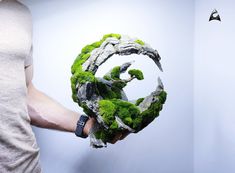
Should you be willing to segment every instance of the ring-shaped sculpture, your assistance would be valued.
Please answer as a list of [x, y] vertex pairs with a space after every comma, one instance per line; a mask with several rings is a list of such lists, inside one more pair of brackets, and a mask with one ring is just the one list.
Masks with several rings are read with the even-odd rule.
[[158, 78], [158, 84], [155, 90], [146, 97], [137, 99], [134, 103], [128, 101], [127, 97], [123, 89], [128, 83], [134, 79], [142, 80], [144, 78], [142, 72], [137, 69], [132, 69], [128, 71], [130, 78], [126, 79], [121, 79], [120, 74], [125, 72], [132, 63], [128, 62], [113, 68], [106, 74], [102, 77], [96, 77], [95, 75], [99, 67], [114, 54], [122, 55], [141, 54], [146, 55], [154, 61], [162, 72], [162, 68], [160, 62], [160, 57], [157, 51], [141, 40], [117, 34], [107, 34], [100, 40], [84, 47], [81, 52], [75, 60], [71, 68], [72, 74], [71, 80], [72, 96], [73, 100], [79, 104], [88, 116], [96, 118], [97, 123], [90, 132], [91, 146], [98, 148], [103, 147], [107, 145], [107, 142], [111, 142], [117, 133], [129, 132], [136, 133], [143, 129], [157, 117], [162, 109], [162, 106], [165, 102], [167, 96], [160, 78]]

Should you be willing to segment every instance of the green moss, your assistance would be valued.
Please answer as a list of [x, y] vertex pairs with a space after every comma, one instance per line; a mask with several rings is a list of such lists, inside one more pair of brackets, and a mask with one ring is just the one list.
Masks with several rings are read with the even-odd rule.
[[139, 80], [143, 80], [144, 78], [142, 71], [141, 71], [137, 69], [132, 69], [128, 71], [128, 72], [132, 78], [133, 77], [134, 77], [138, 79]]
[[101, 131], [100, 134], [100, 139], [103, 141], [108, 139], [108, 136], [106, 131]]
[[102, 77], [105, 78], [103, 79], [110, 81], [111, 79], [112, 78], [108, 75], [106, 75]]
[[74, 102], [78, 102], [78, 99], [76, 93], [76, 89], [75, 84], [73, 84], [71, 85], [72, 91], [72, 98]]
[[112, 69], [110, 74], [112, 79], [117, 80], [121, 79], [120, 78], [120, 66], [117, 66]]
[[114, 98], [121, 99], [121, 90], [119, 88], [112, 86], [114, 87], [109, 87], [103, 83], [101, 82], [96, 82], [97, 90], [97, 94], [101, 96], [105, 99], [112, 99]]
[[164, 91], [162, 91], [159, 95], [159, 99], [162, 104], [164, 104], [166, 100], [167, 96], [167, 93]]
[[145, 128], [148, 124], [152, 122], [159, 114], [161, 103], [157, 102], [155, 103], [153, 103], [148, 110], [145, 111], [141, 113], [142, 119], [142, 125], [141, 129]]
[[[165, 102], [166, 98], [166, 92], [162, 91], [157, 98], [155, 103], [152, 103], [149, 109], [141, 113], [140, 112], [139, 108], [135, 105], [129, 102], [122, 100], [118, 99], [102, 100], [99, 102], [100, 108], [100, 112], [102, 112], [102, 116], [104, 120], [104, 121], [109, 127], [109, 129], [102, 129], [94, 135], [98, 138], [96, 139], [100, 139], [105, 142], [110, 142], [115, 136], [118, 132], [123, 131], [119, 128], [118, 124], [115, 119], [115, 116], [118, 116], [124, 123], [136, 131], [134, 132], [136, 133], [141, 130], [145, 127], [156, 118], [159, 114], [159, 112], [162, 108], [162, 104]], [[143, 98], [137, 99], [143, 101]]]
[[[125, 124], [131, 127], [133, 127], [133, 121], [137, 118], [140, 113], [140, 109], [131, 103], [118, 99], [112, 99], [110, 100], [101, 100], [99, 103], [99, 110], [102, 117], [104, 121], [111, 129], [116, 130], [118, 129], [118, 124], [116, 123], [114, 115], [118, 116], [121, 120], [122, 119]], [[135, 125], [138, 126], [137, 123], [137, 121], [135, 121]]]
[[[80, 67], [80, 65], [82, 65], [89, 57], [91, 52], [96, 48], [99, 48], [104, 41], [108, 38], [110, 37], [114, 37], [118, 39], [122, 38], [121, 37], [121, 35], [112, 33], [111, 34], [107, 34], [103, 36], [103, 38], [99, 41], [93, 43], [85, 46], [85, 47], [82, 48], [81, 52], [77, 57], [74, 62], [71, 69], [73, 75]], [[85, 55], [87, 56], [83, 57]], [[90, 54], [88, 55], [85, 54]]]
[[126, 117], [123, 121], [124, 123], [130, 125], [128, 126], [132, 126], [133, 121], [131, 117]]
[[121, 99], [122, 97], [120, 88], [114, 86], [112, 87], [111, 88], [112, 92], [115, 93], [115, 97], [112, 98]]
[[141, 45], [145, 45], [145, 44], [142, 40], [138, 39], [136, 40], [135, 41], [135, 42]]
[[100, 139], [104, 142], [106, 143], [107, 142], [111, 142], [113, 140], [117, 133], [121, 132], [122, 131], [118, 128], [118, 124], [115, 120], [110, 127], [109, 129], [101, 129], [95, 133], [95, 137], [98, 139]]
[[[82, 64], [87, 61], [87, 60], [90, 56], [90, 54], [95, 48], [99, 48], [104, 41], [109, 37], [114, 37], [118, 39], [122, 38], [121, 37], [121, 35], [112, 33], [111, 34], [107, 34], [103, 36], [103, 38], [99, 41], [93, 43], [82, 48], [81, 52], [77, 57], [74, 62], [71, 68], [71, 72], [73, 76], [72, 75], [70, 82], [71, 80], [72, 97], [75, 102], [78, 102], [77, 95], [76, 86], [78, 82], [82, 84], [86, 82], [86, 81], [93, 82], [95, 81], [95, 77], [93, 74], [93, 72], [87, 71], [89, 72], [84, 72], [82, 69]], [[120, 96], [120, 93], [119, 94]]]
[[73, 74], [77, 71], [81, 71], [82, 69], [82, 64], [90, 57], [90, 53], [85, 53], [87, 54], [81, 53], [75, 60], [71, 68], [72, 75]]
[[107, 34], [103, 36], [102, 40], [105, 40], [110, 37], [114, 37], [118, 39], [122, 38], [121, 37], [121, 35], [119, 34], [109, 33], [111, 34]]
[[84, 47], [81, 52], [84, 54], [90, 53], [91, 51], [95, 49], [96, 48], [91, 45], [88, 45]]
[[107, 131], [103, 130], [100, 130], [95, 133], [95, 137], [98, 139], [100, 139], [105, 142], [107, 142], [108, 138], [108, 134]]
[[110, 127], [110, 129], [115, 130], [113, 129], [118, 129], [118, 124], [116, 120], [114, 121], [113, 122]]
[[115, 119], [114, 115], [119, 116], [120, 119], [127, 125], [132, 128], [138, 131], [141, 127], [142, 121], [142, 117], [140, 116], [140, 112], [138, 107], [137, 107], [131, 103], [118, 99], [112, 99], [110, 100], [101, 100], [99, 103], [99, 108], [104, 121], [109, 127], [109, 129], [102, 129], [95, 134], [95, 136], [103, 141], [106, 142], [112, 141], [112, 140], [115, 136], [117, 133], [122, 131], [123, 130], [119, 128], [118, 124]]
[[116, 108], [116, 115], [118, 115], [124, 122], [126, 124], [132, 128], [133, 128], [133, 120], [138, 117], [138, 116], [140, 113], [140, 111], [138, 107], [137, 107], [133, 104], [129, 102], [123, 100], [117, 99], [113, 99], [110, 101], [115, 104]]
[[101, 136], [102, 130], [97, 131], [95, 134], [94, 134], [97, 139], [101, 139]]
[[83, 84], [87, 82], [95, 82], [95, 77], [91, 72], [87, 71], [79, 71], [74, 74], [74, 77], [77, 83], [78, 82], [81, 84]]
[[136, 101], [135, 105], [138, 106], [139, 106], [139, 105], [144, 99], [145, 98], [140, 98]]
[[105, 123], [110, 126], [113, 122], [115, 119], [114, 114], [116, 110], [116, 107], [115, 106], [111, 101], [107, 100], [102, 100], [98, 102], [99, 106], [99, 110], [100, 114], [102, 117]]
[[104, 131], [102, 131], [104, 132], [100, 134], [102, 134], [101, 137], [102, 141], [110, 142], [113, 141], [113, 140], [117, 133], [121, 132], [120, 131], [119, 129], [111, 130], [113, 129], [109, 129]]
[[80, 59], [79, 60], [80, 65], [81, 65], [90, 57], [90, 53], [85, 53], [87, 54], [82, 55]]
[[111, 80], [116, 80], [113, 84], [113, 86], [118, 88], [121, 89], [125, 87], [126, 86], [126, 82], [125, 82], [121, 80], [120, 79], [120, 69], [121, 67], [119, 66], [114, 67], [111, 71], [110, 74], [104, 76], [103, 78], [110, 81]]
[[102, 41], [98, 41], [93, 43], [90, 45], [96, 48], [100, 47], [102, 43]]
[[115, 81], [115, 83], [113, 83], [113, 86], [118, 88], [121, 89], [125, 87], [127, 85], [126, 82], [122, 81]]
[[[149, 109], [146, 110], [141, 113], [142, 119], [142, 125], [141, 129], [142, 129], [148, 125], [150, 123], [158, 116], [160, 111], [162, 110], [162, 106], [164, 103], [166, 99], [167, 94], [165, 93], [167, 92], [163, 91], [156, 97], [158, 98], [156, 102], [152, 103]], [[158, 100], [159, 98], [159, 102]]]
[[132, 128], [136, 130], [137, 133], [141, 128], [142, 124], [142, 119], [141, 115], [137, 115], [137, 116], [134, 120], [133, 118], [133, 123]]
[[84, 113], [85, 113], [90, 116], [95, 116], [95, 113], [90, 110], [86, 104], [83, 103], [79, 105], [83, 108]]
[[95, 76], [92, 73], [88, 71], [76, 71], [76, 73], [70, 78], [71, 82], [72, 96], [72, 100], [73, 98], [74, 102], [78, 102], [77, 96], [77, 92], [76, 85], [78, 83], [83, 84], [87, 82], [95, 82], [96, 80]]

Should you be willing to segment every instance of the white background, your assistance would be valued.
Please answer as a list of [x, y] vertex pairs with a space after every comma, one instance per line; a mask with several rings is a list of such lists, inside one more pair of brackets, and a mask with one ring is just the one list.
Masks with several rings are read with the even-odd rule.
[[24, 0], [23, 2], [30, 8], [33, 16], [34, 32], [34, 77], [33, 81], [37, 88], [61, 103], [70, 109], [80, 112], [82, 110], [71, 100], [70, 77], [70, 67], [83, 46], [98, 40], [105, 34], [113, 32], [140, 38], [158, 50], [162, 58], [164, 73], [160, 72], [151, 60], [143, 56], [132, 56], [132, 58], [114, 56], [102, 69], [99, 74], [107, 71], [112, 67], [120, 64], [126, 60], [136, 59], [134, 66], [142, 69], [146, 79], [142, 81], [135, 81], [125, 89], [130, 99], [134, 99], [149, 94], [157, 85], [157, 76], [161, 77], [168, 93], [168, 98], [161, 114], [152, 124], [138, 134], [129, 135], [125, 140], [112, 145], [108, 145], [108, 148], [96, 150], [89, 147], [89, 140], [84, 140], [77, 138], [72, 134], [44, 129], [34, 128], [41, 153], [41, 163], [45, 173], [55, 172], [60, 173], [132, 173], [189, 173], [193, 172], [193, 54], [194, 20], [194, 2], [189, 0], [147, 0], [143, 1], [137, 0], [89, 0], [85, 1], [77, 0], [42, 0], [38, 1], [32, 0]]

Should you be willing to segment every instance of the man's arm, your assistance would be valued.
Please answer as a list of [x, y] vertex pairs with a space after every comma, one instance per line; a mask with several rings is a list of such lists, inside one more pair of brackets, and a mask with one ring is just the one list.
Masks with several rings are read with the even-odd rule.
[[[32, 65], [25, 67], [26, 84], [28, 89], [27, 98], [27, 103], [29, 115], [31, 120], [31, 124], [39, 127], [51, 129], [61, 130], [63, 131], [74, 132], [76, 128], [77, 122], [80, 116], [81, 115], [77, 113], [66, 108], [48, 96], [41, 92], [35, 88], [32, 82], [33, 74], [33, 65]], [[95, 119], [94, 118], [90, 118], [87, 122], [83, 130], [84, 134], [88, 135], [89, 131], [94, 124], [95, 123]], [[124, 133], [118, 133], [114, 138], [111, 143], [113, 144], [120, 140], [124, 139], [129, 133], [130, 132], [126, 132]]]
[[[35, 88], [32, 82], [33, 74], [33, 67], [32, 65], [25, 67], [26, 84], [28, 89], [27, 98], [27, 103], [30, 119], [31, 117], [31, 124], [40, 127], [44, 128], [60, 130], [64, 131], [73, 132], [75, 131], [77, 122], [80, 116], [81, 115], [77, 113], [66, 108], [48, 96], [41, 92]], [[94, 119], [89, 119], [86, 124], [84, 128], [84, 133], [87, 134], [94, 123]]]

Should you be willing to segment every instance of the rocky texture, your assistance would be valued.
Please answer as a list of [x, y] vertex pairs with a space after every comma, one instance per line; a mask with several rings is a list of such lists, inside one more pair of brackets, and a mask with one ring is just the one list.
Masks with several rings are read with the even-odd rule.
[[132, 69], [128, 71], [130, 78], [126, 79], [121, 79], [119, 74], [125, 73], [132, 63], [132, 62], [123, 63], [123, 65], [114, 67], [102, 78], [95, 77], [95, 74], [99, 67], [101, 65], [114, 54], [122, 55], [139, 54], [146, 55], [154, 61], [162, 72], [162, 69], [158, 52], [142, 41], [138, 39], [134, 39], [126, 36], [122, 36], [118, 34], [107, 34], [99, 41], [86, 46], [82, 50], [76, 59], [72, 67], [71, 85], [73, 94], [73, 100], [79, 104], [87, 115], [96, 118], [98, 123], [92, 130], [90, 135], [91, 141], [91, 145], [94, 147], [102, 147], [106, 146], [106, 143], [111, 141], [116, 134], [123, 131], [128, 131], [134, 133], [136, 133], [141, 130], [154, 120], [159, 114], [166, 99], [166, 93], [159, 77], [158, 81], [158, 85], [155, 91], [154, 91], [147, 97], [138, 99], [135, 104], [128, 102], [128, 99], [123, 89], [126, 85], [134, 79], [143, 80], [144, 77], [142, 72], [137, 69]]

